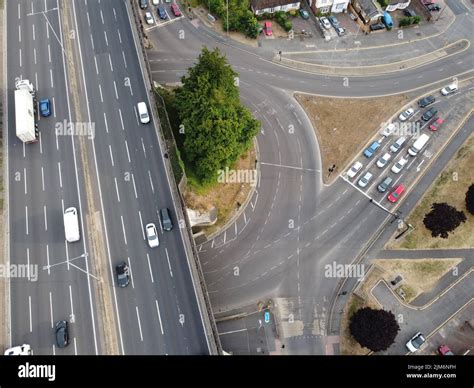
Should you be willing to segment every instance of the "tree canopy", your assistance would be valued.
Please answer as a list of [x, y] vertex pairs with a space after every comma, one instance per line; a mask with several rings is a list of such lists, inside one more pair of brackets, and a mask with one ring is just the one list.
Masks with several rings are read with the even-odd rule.
[[468, 189], [468, 190], [466, 193], [465, 201], [466, 205], [466, 209], [467, 209], [469, 213], [474, 215], [474, 182]]
[[466, 217], [463, 211], [459, 211], [454, 207], [446, 203], [433, 203], [431, 207], [431, 211], [425, 215], [423, 222], [426, 228], [431, 231], [432, 237], [440, 237], [445, 239], [448, 238], [450, 232], [454, 231], [460, 224], [466, 221]]

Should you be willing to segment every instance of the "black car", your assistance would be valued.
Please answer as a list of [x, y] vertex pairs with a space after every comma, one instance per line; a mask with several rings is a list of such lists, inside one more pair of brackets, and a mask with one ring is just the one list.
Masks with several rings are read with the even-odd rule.
[[139, 4], [141, 9], [147, 9], [148, 5], [148, 0], [139, 0]]
[[429, 109], [421, 116], [422, 120], [427, 121], [428, 121], [434, 117], [437, 113], [438, 112], [436, 108], [433, 107]]
[[127, 286], [129, 286], [128, 285], [130, 281], [129, 276], [129, 268], [125, 262], [119, 263], [116, 267], [117, 280], [118, 286], [123, 288]]
[[67, 347], [69, 343], [68, 322], [65, 320], [61, 320], [56, 323], [56, 342], [58, 347], [61, 348]]
[[408, 17], [413, 17], [417, 16], [416, 12], [413, 10], [409, 8], [407, 8], [403, 10], [404, 15]]
[[432, 95], [430, 95], [423, 98], [418, 101], [418, 105], [420, 108], [424, 108], [430, 105], [436, 101], [436, 98]]
[[373, 31], [385, 29], [385, 25], [382, 23], [378, 23], [370, 25], [370, 30]]
[[160, 215], [162, 227], [165, 231], [171, 231], [173, 228], [173, 224], [171, 218], [170, 213], [168, 208], [164, 208], [160, 210]]
[[428, 6], [427, 4], [427, 9], [432, 12], [435, 11], [440, 11], [441, 8], [440, 7], [438, 4], [429, 4]]

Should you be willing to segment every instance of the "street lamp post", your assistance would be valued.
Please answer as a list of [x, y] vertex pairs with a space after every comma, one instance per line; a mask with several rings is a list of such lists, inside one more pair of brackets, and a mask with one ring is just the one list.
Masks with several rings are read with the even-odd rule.
[[229, 9], [228, 0], [226, 0], [226, 4], [227, 12], [226, 10], [227, 30], [227, 37], [229, 34]]

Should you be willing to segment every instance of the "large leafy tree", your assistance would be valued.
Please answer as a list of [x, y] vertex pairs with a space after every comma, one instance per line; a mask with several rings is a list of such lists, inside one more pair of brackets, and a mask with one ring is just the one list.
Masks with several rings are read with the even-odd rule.
[[360, 345], [374, 351], [379, 351], [386, 350], [394, 341], [397, 334], [400, 329], [393, 313], [389, 311], [372, 309], [368, 306], [357, 311], [351, 316], [349, 329], [352, 336]]
[[468, 190], [466, 193], [465, 201], [466, 205], [466, 210], [467, 208], [468, 212], [474, 215], [474, 182], [468, 189]]
[[431, 211], [425, 215], [423, 222], [426, 228], [431, 231], [432, 237], [440, 237], [445, 239], [448, 238], [449, 232], [453, 231], [462, 223], [466, 221], [466, 217], [463, 211], [459, 211], [454, 207], [446, 203], [433, 203], [431, 207]]
[[196, 64], [182, 80], [183, 86], [177, 90], [175, 102], [180, 119], [184, 127], [184, 156], [194, 167], [194, 171], [203, 182], [209, 182], [213, 180], [219, 170], [229, 166], [239, 158], [241, 154], [250, 147], [252, 139], [258, 132], [260, 123], [253, 118], [249, 110], [241, 105], [236, 81], [237, 75], [227, 63], [225, 57], [221, 55], [218, 49], [211, 51], [204, 48]]

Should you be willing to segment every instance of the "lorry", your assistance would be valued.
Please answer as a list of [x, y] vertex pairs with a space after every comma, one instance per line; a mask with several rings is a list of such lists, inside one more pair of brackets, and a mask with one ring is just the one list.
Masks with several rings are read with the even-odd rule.
[[64, 215], [64, 224], [66, 241], [70, 243], [75, 242], [80, 240], [79, 224], [78, 217], [77, 209], [74, 207], [70, 207], [65, 210]]
[[409, 149], [408, 152], [411, 156], [416, 156], [425, 146], [430, 138], [430, 136], [426, 134], [422, 134], [413, 144]]
[[15, 83], [15, 90], [14, 92], [15, 108], [16, 136], [24, 143], [33, 143], [38, 141], [38, 128], [36, 118], [36, 109], [37, 105], [36, 100], [36, 91], [32, 83], [28, 80], [19, 79]]

